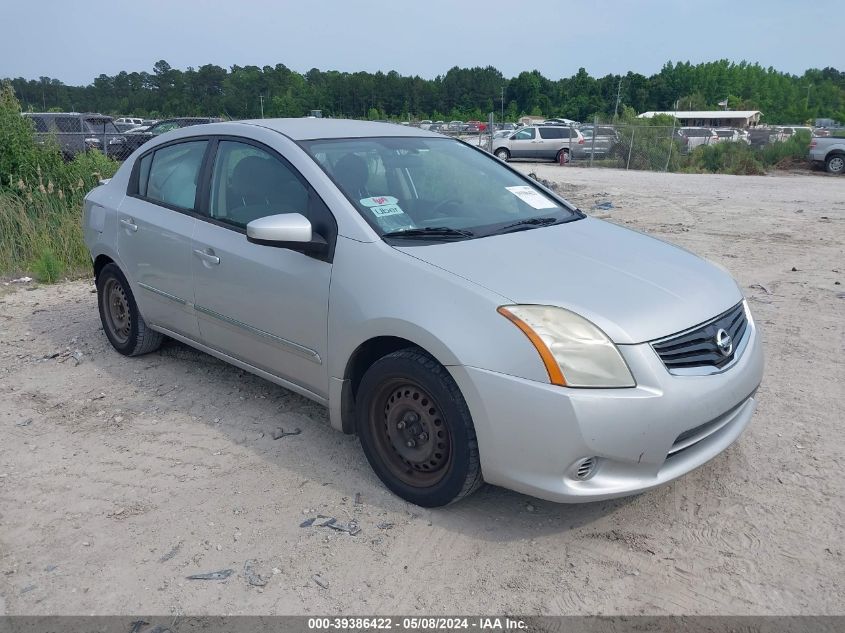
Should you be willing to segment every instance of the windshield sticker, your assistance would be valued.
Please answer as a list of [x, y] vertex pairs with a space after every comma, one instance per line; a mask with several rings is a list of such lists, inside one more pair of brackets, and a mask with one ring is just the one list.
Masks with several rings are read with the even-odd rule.
[[405, 215], [403, 210], [396, 204], [385, 204], [378, 206], [372, 206], [368, 209], [378, 218], [396, 215]]
[[543, 209], [556, 208], [557, 205], [546, 197], [531, 187], [527, 186], [516, 186], [506, 187], [507, 190], [535, 209]]
[[398, 202], [397, 198], [390, 196], [375, 196], [361, 199], [360, 202], [363, 206], [371, 208], [374, 207], [389, 205], [394, 205]]

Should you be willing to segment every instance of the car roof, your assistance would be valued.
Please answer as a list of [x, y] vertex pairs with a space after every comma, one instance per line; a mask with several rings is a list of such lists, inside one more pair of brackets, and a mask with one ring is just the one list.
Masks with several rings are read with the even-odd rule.
[[278, 132], [296, 141], [304, 140], [397, 136], [420, 137], [433, 137], [440, 138], [441, 135], [410, 126], [404, 126], [391, 123], [342, 119], [308, 118], [280, 118], [278, 119], [262, 119], [239, 121], [232, 121], [231, 123], [264, 127]]

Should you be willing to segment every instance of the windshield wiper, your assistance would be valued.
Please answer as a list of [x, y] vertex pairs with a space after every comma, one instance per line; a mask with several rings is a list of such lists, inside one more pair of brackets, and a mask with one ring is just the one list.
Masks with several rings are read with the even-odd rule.
[[561, 221], [557, 218], [551, 217], [541, 217], [537, 218], [531, 218], [508, 224], [492, 233], [496, 234], [512, 232], [538, 226], [543, 226], [557, 223]]
[[474, 233], [470, 231], [462, 229], [456, 229], [448, 227], [418, 227], [398, 230], [385, 233], [382, 237], [403, 238], [427, 237], [460, 238], [473, 237]]

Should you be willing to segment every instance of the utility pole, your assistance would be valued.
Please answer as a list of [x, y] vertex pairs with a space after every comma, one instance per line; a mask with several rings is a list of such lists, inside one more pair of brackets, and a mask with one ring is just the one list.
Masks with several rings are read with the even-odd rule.
[[809, 102], [810, 90], [813, 84], [809, 84], [807, 90], [807, 95], [806, 99], [805, 110], [809, 110]]
[[261, 118], [263, 119], [264, 117], [264, 95], [259, 95], [260, 103]]
[[501, 122], [504, 123], [504, 86], [502, 86], [501, 89]]
[[618, 83], [616, 101], [614, 115], [614, 123], [618, 116], [618, 109], [620, 101], [621, 93], [622, 77], [621, 75]]

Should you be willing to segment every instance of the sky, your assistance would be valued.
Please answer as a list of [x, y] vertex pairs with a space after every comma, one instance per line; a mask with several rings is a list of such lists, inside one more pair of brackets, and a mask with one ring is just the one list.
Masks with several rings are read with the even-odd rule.
[[0, 77], [52, 77], [73, 85], [90, 84], [98, 74], [114, 75], [122, 70], [150, 72], [160, 58], [179, 69], [211, 63], [223, 66], [284, 64], [293, 70], [390, 71], [432, 78], [452, 67], [495, 66], [508, 78], [535, 68], [551, 79], [571, 76], [582, 66], [593, 76], [632, 71], [648, 75], [658, 72], [666, 61], [748, 60], [798, 75], [810, 67], [845, 67], [842, 52], [842, 0], [410, 0], [132, 0], [106, 0], [17, 2], [2, 0], [0, 23]]

